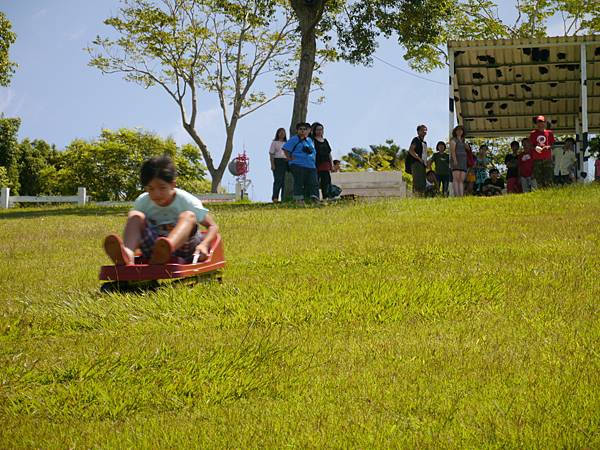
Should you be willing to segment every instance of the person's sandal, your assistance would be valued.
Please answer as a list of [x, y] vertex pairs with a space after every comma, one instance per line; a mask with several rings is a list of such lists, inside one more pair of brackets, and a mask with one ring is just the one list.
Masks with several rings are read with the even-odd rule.
[[174, 249], [171, 243], [167, 238], [163, 237], [159, 237], [155, 242], [149, 264], [165, 264], [169, 262]]
[[104, 247], [105, 251], [114, 263], [116, 265], [127, 265], [133, 263], [119, 235], [111, 234], [105, 237], [104, 243]]

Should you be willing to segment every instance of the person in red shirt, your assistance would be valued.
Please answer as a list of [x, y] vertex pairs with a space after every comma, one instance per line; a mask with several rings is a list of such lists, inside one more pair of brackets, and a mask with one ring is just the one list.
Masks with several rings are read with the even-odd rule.
[[521, 140], [523, 149], [521, 153], [519, 153], [518, 158], [519, 175], [521, 183], [522, 191], [524, 193], [533, 191], [538, 187], [533, 176], [533, 160], [531, 152], [531, 145], [528, 137]]
[[536, 128], [530, 133], [529, 140], [532, 147], [531, 153], [534, 164], [534, 176], [539, 187], [546, 187], [551, 186], [553, 178], [553, 172], [552, 149], [555, 139], [552, 131], [546, 129], [546, 122], [545, 117], [540, 115], [535, 118]]

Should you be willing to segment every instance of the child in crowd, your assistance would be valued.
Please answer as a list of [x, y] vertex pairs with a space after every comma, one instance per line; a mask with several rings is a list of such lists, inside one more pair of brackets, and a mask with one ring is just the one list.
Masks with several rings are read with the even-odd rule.
[[489, 171], [489, 178], [487, 178], [483, 184], [481, 189], [481, 193], [486, 196], [490, 196], [501, 195], [505, 185], [503, 180], [500, 176], [499, 169], [494, 168]]
[[450, 156], [447, 152], [446, 142], [440, 141], [436, 145], [436, 151], [430, 159], [428, 165], [428, 167], [431, 171], [432, 163], [435, 171], [434, 173], [442, 188], [442, 193], [445, 197], [449, 195], [450, 169]]
[[429, 170], [426, 174], [426, 180], [425, 197], [434, 197], [438, 195], [440, 190], [439, 183], [436, 174], [433, 170]]
[[319, 201], [316, 159], [316, 150], [313, 141], [309, 136], [311, 129], [310, 123], [301, 122], [296, 125], [296, 130], [297, 134], [289, 139], [282, 147], [285, 152], [289, 162], [289, 166], [294, 178], [293, 191], [294, 200], [298, 203], [303, 203], [306, 198], [315, 201]]
[[533, 159], [531, 153], [531, 144], [529, 138], [525, 138], [521, 140], [523, 149], [522, 151], [518, 156], [518, 167], [520, 180], [521, 184], [522, 192], [526, 193], [535, 190], [537, 186], [536, 182], [533, 176]]
[[[109, 234], [104, 241], [105, 251], [116, 265], [134, 264], [135, 250], [139, 249], [143, 258], [148, 259], [150, 264], [166, 264], [174, 257], [178, 257], [189, 263], [197, 253], [203, 260], [208, 256], [211, 243], [217, 234], [218, 226], [203, 206], [201, 201], [191, 194], [176, 187], [176, 167], [168, 156], [152, 158], [144, 162], [141, 168], [141, 183], [146, 191], [137, 198], [132, 209], [129, 213], [125, 227], [123, 240], [116, 234]], [[208, 232], [203, 236], [200, 232], [198, 224], [205, 226]]]
[[505, 164], [507, 168], [507, 193], [521, 193], [522, 191], [520, 182], [519, 177], [519, 150], [520, 146], [518, 141], [512, 141], [510, 145], [512, 151], [506, 155], [505, 160]]
[[572, 137], [568, 137], [565, 141], [563, 147], [554, 148], [552, 151], [552, 159], [554, 167], [554, 175], [553, 182], [558, 185], [570, 184], [573, 180], [573, 175], [575, 167], [576, 167], [577, 159], [574, 149], [575, 145], [575, 141]]
[[341, 164], [340, 160], [336, 160], [338, 159], [334, 160], [333, 159], [333, 164], [332, 173], [342, 172], [341, 171]]
[[475, 193], [480, 193], [483, 185], [487, 178], [488, 168], [491, 162], [489, 158], [487, 157], [488, 147], [487, 145], [481, 145], [478, 154], [476, 158], [475, 173], [476, 178], [475, 183]]

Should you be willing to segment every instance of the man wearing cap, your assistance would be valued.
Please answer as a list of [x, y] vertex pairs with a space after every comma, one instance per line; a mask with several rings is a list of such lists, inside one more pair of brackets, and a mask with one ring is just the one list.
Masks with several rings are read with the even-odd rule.
[[551, 186], [553, 177], [552, 145], [554, 144], [555, 139], [552, 131], [546, 129], [546, 122], [545, 117], [540, 115], [535, 118], [536, 128], [530, 133], [529, 140], [532, 147], [532, 157], [534, 164], [534, 175], [538, 187], [546, 187]]

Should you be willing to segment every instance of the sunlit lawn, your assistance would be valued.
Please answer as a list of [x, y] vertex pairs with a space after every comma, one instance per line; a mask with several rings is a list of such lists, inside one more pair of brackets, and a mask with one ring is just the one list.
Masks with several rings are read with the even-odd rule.
[[34, 208], [0, 211], [0, 448], [160, 448], [407, 447], [600, 448], [600, 187], [586, 186], [511, 197], [360, 202], [309, 208], [222, 205], [213, 210], [222, 231], [228, 263], [222, 285], [170, 286], [143, 295], [99, 294], [98, 268], [108, 262], [101, 248], [102, 236], [123, 226], [125, 209]]

